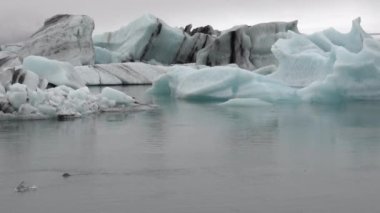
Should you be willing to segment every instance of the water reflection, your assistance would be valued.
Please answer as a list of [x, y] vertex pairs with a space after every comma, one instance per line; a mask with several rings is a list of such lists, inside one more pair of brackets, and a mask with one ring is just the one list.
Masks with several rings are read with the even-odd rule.
[[[355, 103], [337, 106], [315, 105], [281, 105], [265, 108], [230, 108], [211, 103], [198, 104], [167, 99], [150, 99], [141, 96], [147, 87], [123, 88], [140, 99], [160, 106], [152, 110], [133, 113], [112, 113], [92, 116], [72, 121], [58, 122], [54, 120], [13, 122], [0, 122], [0, 207], [5, 212], [118, 212], [128, 210], [132, 212], [195, 212], [229, 212], [233, 210], [250, 213], [254, 209], [260, 212], [295, 212], [299, 211], [352, 212], [357, 209], [376, 211], [380, 209], [373, 200], [379, 196], [380, 188], [377, 183], [380, 176], [380, 115], [380, 104], [368, 103]], [[12, 189], [20, 181], [26, 179], [41, 187], [36, 193], [20, 197], [14, 195]], [[63, 171], [75, 174], [65, 181], [60, 177]]]

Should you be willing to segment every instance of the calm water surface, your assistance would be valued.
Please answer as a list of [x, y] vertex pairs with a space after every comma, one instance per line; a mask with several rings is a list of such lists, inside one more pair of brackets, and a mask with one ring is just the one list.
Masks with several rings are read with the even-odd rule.
[[[228, 108], [209, 103], [197, 104], [179, 101], [153, 100], [159, 107], [153, 110], [133, 113], [109, 113], [71, 121], [59, 122], [51, 120], [42, 121], [0, 122], [0, 213], [118, 213], [122, 212], [141, 213], [222, 213], [245, 212], [280, 212], [284, 213], [311, 212], [342, 212], [346, 213], [380, 212], [380, 103], [358, 103], [339, 106], [278, 106], [266, 108]], [[23, 180], [39, 187], [37, 191], [22, 193], [14, 193], [14, 187]], [[142, 100], [146, 87], [128, 87], [122, 89]], [[60, 176], [67, 171], [74, 176], [65, 179]]]

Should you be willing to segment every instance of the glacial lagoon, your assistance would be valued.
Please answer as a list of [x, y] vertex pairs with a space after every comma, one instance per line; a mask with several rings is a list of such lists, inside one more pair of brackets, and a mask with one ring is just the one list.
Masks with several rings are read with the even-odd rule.
[[[117, 87], [144, 102], [158, 105], [153, 110], [127, 113], [109, 113], [88, 116], [78, 119], [60, 122], [55, 120], [21, 121], [0, 122], [0, 212], [57, 213], [79, 212], [84, 213], [123, 212], [146, 213], [185, 213], [280, 212], [284, 213], [305, 212], [379, 212], [380, 184], [380, 102], [356, 102], [337, 105], [318, 105], [314, 104], [279, 105], [260, 107], [233, 107], [221, 106], [215, 103], [194, 103], [186, 101], [145, 97], [147, 86]], [[21, 181], [38, 186], [37, 190], [19, 194], [13, 190]], [[61, 176], [66, 172], [72, 175], [66, 179]], [[90, 89], [96, 92], [101, 90], [97, 87]]]

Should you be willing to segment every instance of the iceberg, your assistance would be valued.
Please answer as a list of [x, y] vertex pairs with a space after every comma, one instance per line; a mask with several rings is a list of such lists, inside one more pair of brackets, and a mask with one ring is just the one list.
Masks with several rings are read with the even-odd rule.
[[94, 64], [95, 58], [95, 53], [92, 40], [92, 33], [94, 29], [94, 22], [90, 17], [82, 15], [69, 15], [65, 14], [63, 15], [56, 15], [46, 20], [43, 27], [33, 34], [28, 40], [15, 44], [7, 44], [1, 46], [1, 50], [12, 52], [19, 56], [21, 60], [31, 55], [43, 56], [52, 59], [69, 62], [73, 65], [83, 65]]
[[[360, 19], [355, 19], [350, 33], [343, 34], [331, 29], [311, 35], [305, 35], [289, 32], [284, 38], [280, 39], [273, 45], [272, 50], [279, 62], [278, 69], [271, 74], [265, 75], [230, 66], [218, 66], [210, 68], [202, 68], [198, 70], [190, 67], [176, 67], [171, 71], [163, 75], [154, 82], [150, 92], [158, 96], [169, 96], [177, 98], [199, 101], [209, 100], [226, 101], [226, 105], [245, 105], [259, 103], [297, 103], [301, 102], [318, 103], [339, 103], [349, 101], [380, 101], [380, 42], [364, 32], [360, 25]], [[318, 41], [316, 34], [323, 39]]]
[[271, 51], [272, 45], [280, 38], [284, 37], [286, 32], [291, 31], [298, 32], [297, 25], [297, 21], [289, 22], [279, 22], [265, 23], [252, 26], [238, 26], [224, 32], [215, 31], [211, 26], [202, 27], [191, 30], [191, 25], [186, 26], [186, 28], [182, 29], [171, 27], [159, 19], [151, 15], [145, 15], [126, 26], [114, 32], [105, 33], [93, 36], [97, 64], [128, 62], [132, 62], [136, 61], [147, 62], [154, 61], [165, 65], [178, 64], [195, 63], [210, 66], [226, 65], [235, 63], [242, 68], [252, 70], [271, 65], [276, 65], [277, 62]]

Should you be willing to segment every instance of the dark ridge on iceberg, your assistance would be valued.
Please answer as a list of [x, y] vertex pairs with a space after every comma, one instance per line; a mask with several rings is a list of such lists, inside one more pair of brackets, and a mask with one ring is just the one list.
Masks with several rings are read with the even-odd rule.
[[297, 20], [292, 22], [276, 22], [264, 23], [251, 26], [243, 25], [245, 26], [238, 26], [224, 32], [219, 36], [209, 45], [202, 49], [197, 53], [196, 60], [196, 64], [203, 64], [211, 66], [225, 65], [233, 63], [244, 69], [253, 70], [270, 65], [275, 65], [278, 63], [271, 51], [272, 45], [280, 38], [284, 38], [287, 31], [299, 32], [297, 26]]
[[214, 30], [214, 28], [210, 25], [203, 26], [192, 29], [192, 24], [188, 24], [190, 25], [186, 25], [183, 31], [192, 36], [198, 33], [202, 33], [203, 34], [219, 36], [221, 32], [218, 30]]
[[229, 63], [235, 63], [236, 59], [235, 52], [235, 45], [237, 36], [236, 35], [237, 31], [233, 31], [232, 33], [231, 31], [230, 44], [231, 51]]
[[157, 21], [157, 25], [155, 30], [151, 35], [149, 39], [149, 41], [144, 48], [143, 54], [141, 56], [141, 60], [144, 61], [147, 54], [150, 49], [152, 49], [152, 47], [154, 39], [156, 39], [160, 34], [162, 29], [162, 25], [163, 25], [160, 19], [157, 18], [156, 21]]

